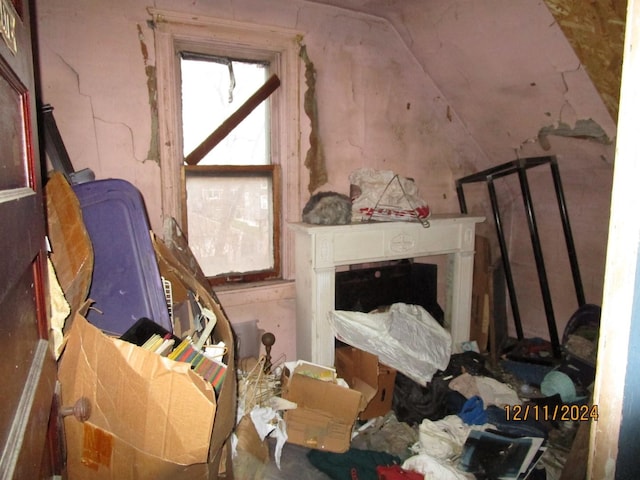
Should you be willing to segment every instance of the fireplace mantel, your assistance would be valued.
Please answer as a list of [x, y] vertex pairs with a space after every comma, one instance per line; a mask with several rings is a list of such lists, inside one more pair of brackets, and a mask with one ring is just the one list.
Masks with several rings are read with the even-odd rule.
[[289, 227], [295, 232], [296, 338], [297, 358], [324, 365], [334, 365], [334, 337], [328, 322], [329, 312], [335, 308], [335, 267], [357, 264], [447, 254], [449, 258], [447, 269], [445, 317], [445, 325], [451, 332], [454, 350], [459, 350], [460, 343], [469, 339], [475, 229], [475, 224], [484, 221], [484, 217], [476, 217], [465, 215], [433, 215], [429, 220], [430, 226], [426, 228], [417, 222], [372, 222], [333, 226], [326, 226], [301, 223], [290, 223]]

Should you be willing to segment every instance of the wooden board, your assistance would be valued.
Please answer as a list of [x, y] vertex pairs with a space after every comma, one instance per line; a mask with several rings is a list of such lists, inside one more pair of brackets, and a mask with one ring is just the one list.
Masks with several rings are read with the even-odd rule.
[[492, 307], [492, 283], [491, 260], [490, 244], [488, 239], [482, 236], [476, 235], [475, 240], [475, 251], [473, 277], [472, 299], [470, 329], [470, 340], [476, 341], [481, 352], [485, 352], [488, 347], [490, 322]]

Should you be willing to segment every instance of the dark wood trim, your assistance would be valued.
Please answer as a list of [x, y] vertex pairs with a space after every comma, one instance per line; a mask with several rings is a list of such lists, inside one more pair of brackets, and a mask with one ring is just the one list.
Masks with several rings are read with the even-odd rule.
[[[38, 478], [38, 473], [41, 466], [41, 461], [46, 445], [48, 419], [32, 413], [43, 410], [49, 413], [53, 395], [56, 371], [55, 361], [46, 340], [40, 340], [35, 347], [33, 359], [20, 402], [0, 458], [0, 478]], [[42, 451], [29, 451], [20, 447], [24, 444], [42, 446]], [[29, 472], [24, 471], [25, 467], [31, 469]]]
[[282, 274], [281, 256], [282, 242], [282, 226], [284, 214], [282, 207], [282, 200], [283, 192], [281, 180], [281, 170], [280, 165], [273, 165], [272, 188], [273, 220], [273, 234], [274, 264], [274, 272], [275, 278], [280, 278]]
[[187, 213], [186, 180], [187, 172], [213, 176], [263, 176], [270, 175], [272, 181], [273, 233], [272, 241], [274, 266], [270, 269], [238, 274], [224, 274], [213, 277], [206, 277], [211, 286], [217, 286], [238, 283], [248, 283], [269, 280], [280, 279], [282, 270], [281, 261], [283, 210], [282, 209], [282, 194], [281, 167], [277, 164], [263, 165], [183, 165], [181, 173], [182, 190], [181, 194], [182, 210], [182, 230], [188, 242], [188, 224]]
[[235, 176], [247, 175], [248, 176], [255, 176], [258, 174], [270, 173], [280, 166], [273, 164], [267, 164], [263, 165], [184, 165], [183, 169], [185, 172], [198, 173], [209, 175], [224, 176], [224, 175]]
[[189, 165], [196, 165], [221, 141], [252, 112], [256, 107], [270, 96], [280, 85], [280, 80], [274, 73], [262, 86], [233, 113], [213, 132], [185, 158], [185, 162]]

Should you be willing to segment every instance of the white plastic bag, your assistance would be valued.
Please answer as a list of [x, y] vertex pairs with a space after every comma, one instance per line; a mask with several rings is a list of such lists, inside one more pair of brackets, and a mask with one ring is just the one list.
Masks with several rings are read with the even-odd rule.
[[436, 320], [421, 306], [401, 303], [395, 303], [385, 312], [367, 313], [338, 310], [331, 311], [329, 321], [337, 338], [355, 347], [378, 356], [380, 362], [399, 371], [420, 384], [426, 385], [437, 371], [446, 369], [451, 355], [452, 342], [450, 333], [440, 326]]
[[389, 170], [378, 170], [363, 168], [352, 171], [349, 177], [351, 187], [352, 209], [352, 221], [419, 221], [428, 227], [428, 219], [431, 213], [428, 204], [418, 195], [418, 189], [413, 179], [402, 177]]

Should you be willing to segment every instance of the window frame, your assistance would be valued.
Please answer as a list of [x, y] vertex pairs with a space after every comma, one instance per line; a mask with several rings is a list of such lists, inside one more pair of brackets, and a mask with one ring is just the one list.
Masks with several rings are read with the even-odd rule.
[[223, 274], [211, 277], [207, 277], [210, 284], [214, 286], [241, 282], [245, 283], [276, 279], [281, 278], [281, 250], [280, 246], [281, 230], [281, 215], [274, 214], [282, 211], [280, 201], [281, 182], [280, 175], [280, 165], [274, 163], [265, 165], [182, 165], [182, 181], [183, 185], [182, 194], [183, 213], [182, 224], [187, 226], [186, 195], [186, 173], [190, 171], [205, 175], [209, 173], [218, 177], [227, 176], [259, 176], [271, 178], [272, 206], [274, 213], [272, 226], [273, 230], [273, 256], [274, 268], [235, 274]]
[[[291, 30], [149, 8], [155, 39], [156, 59], [158, 134], [162, 187], [162, 213], [165, 224], [172, 216], [179, 224], [181, 229], [186, 232], [186, 213], [183, 202], [184, 188], [183, 159], [180, 88], [180, 51], [194, 51], [207, 54], [268, 61], [271, 65], [270, 72], [278, 75], [281, 85], [272, 95], [271, 118], [272, 138], [271, 143], [272, 165], [277, 165], [280, 192], [274, 191], [274, 205], [280, 206], [278, 238], [274, 239], [274, 247], [278, 244], [279, 275], [265, 277], [292, 279], [294, 275], [294, 235], [290, 229], [282, 228], [288, 221], [300, 218], [300, 129], [299, 112], [301, 74], [299, 56], [299, 42], [302, 36], [299, 32]], [[257, 281], [262, 279], [255, 276], [247, 276], [246, 281]]]

